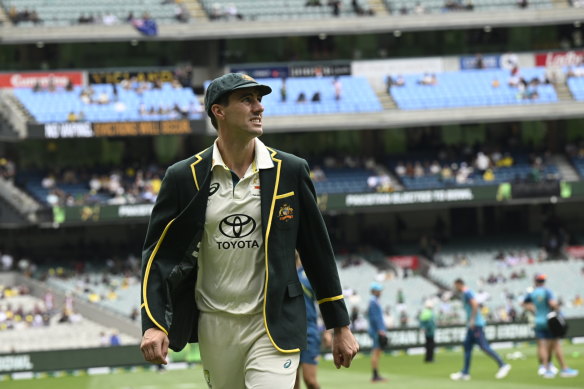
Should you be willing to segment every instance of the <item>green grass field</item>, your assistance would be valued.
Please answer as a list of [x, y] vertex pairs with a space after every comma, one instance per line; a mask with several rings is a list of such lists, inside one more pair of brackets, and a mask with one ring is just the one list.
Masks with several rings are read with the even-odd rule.
[[[455, 388], [476, 389], [565, 388], [584, 389], [584, 345], [565, 345], [564, 349], [570, 366], [579, 370], [582, 374], [575, 378], [566, 378], [544, 379], [536, 375], [537, 364], [534, 346], [524, 346], [519, 348], [498, 350], [505, 359], [507, 354], [518, 351], [525, 355], [526, 359], [508, 360], [513, 367], [507, 378], [503, 380], [495, 380], [496, 365], [478, 350], [475, 350], [471, 372], [472, 380], [467, 382], [454, 382], [449, 379], [449, 374], [460, 369], [462, 361], [461, 351], [444, 351], [437, 354], [435, 364], [424, 364], [421, 356], [387, 355], [382, 358], [381, 373], [390, 380], [385, 383], [370, 383], [369, 357], [362, 354], [358, 355], [350, 369], [336, 370], [330, 361], [322, 361], [320, 365], [319, 379], [323, 389], [360, 389], [366, 387], [390, 387], [394, 389], [450, 389]], [[31, 388], [54, 389], [206, 389], [201, 367], [196, 366], [187, 370], [168, 371], [161, 373], [152, 371], [124, 372], [105, 375], [49, 378], [0, 382], [0, 389], [27, 389]]]

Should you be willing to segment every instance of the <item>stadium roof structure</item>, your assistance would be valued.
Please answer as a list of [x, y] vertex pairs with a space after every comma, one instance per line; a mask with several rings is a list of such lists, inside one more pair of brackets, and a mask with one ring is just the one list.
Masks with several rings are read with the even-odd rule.
[[286, 36], [304, 36], [324, 34], [339, 35], [378, 33], [390, 33], [396, 31], [426, 31], [506, 27], [513, 26], [535, 26], [580, 23], [584, 20], [584, 8], [566, 8], [540, 10], [496, 11], [451, 13], [439, 15], [434, 14], [393, 16], [385, 15], [363, 18], [334, 18], [318, 20], [304, 20], [300, 19], [265, 21], [212, 21], [198, 19], [186, 24], [163, 24], [159, 26], [159, 35], [152, 37], [146, 37], [137, 32], [131, 25], [102, 26], [90, 25], [80, 25], [64, 27], [17, 27], [7, 24], [0, 27], [0, 44], [11, 44], [65, 42], [78, 42], [144, 40], [208, 40], [234, 38], [254, 38]]
[[515, 105], [501, 106], [414, 110], [385, 110], [381, 112], [370, 112], [359, 114], [335, 114], [283, 116], [271, 116], [266, 119], [265, 128], [266, 133], [319, 131], [336, 130], [352, 130], [379, 129], [458, 124], [544, 120], [580, 118], [584, 117], [584, 103], [575, 101], [564, 101], [550, 104]]

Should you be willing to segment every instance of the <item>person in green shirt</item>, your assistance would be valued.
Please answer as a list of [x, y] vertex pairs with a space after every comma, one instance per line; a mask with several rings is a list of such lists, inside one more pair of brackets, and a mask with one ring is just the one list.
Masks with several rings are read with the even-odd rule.
[[423, 309], [419, 316], [419, 320], [420, 326], [424, 331], [425, 337], [425, 355], [424, 362], [434, 362], [434, 358], [435, 342], [434, 337], [436, 325], [434, 315], [433, 308], [433, 304], [431, 300], [427, 300]]

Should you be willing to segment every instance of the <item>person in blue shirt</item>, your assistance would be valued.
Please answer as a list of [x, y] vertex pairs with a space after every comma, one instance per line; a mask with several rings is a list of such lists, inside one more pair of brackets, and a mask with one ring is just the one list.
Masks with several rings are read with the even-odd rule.
[[420, 328], [424, 329], [425, 339], [425, 357], [424, 362], [434, 362], [435, 341], [434, 337], [436, 325], [434, 317], [433, 304], [431, 300], [426, 300], [424, 308], [420, 314], [419, 317]]
[[379, 361], [383, 347], [380, 342], [380, 337], [386, 337], [385, 324], [383, 318], [383, 312], [379, 300], [384, 286], [374, 281], [370, 286], [371, 296], [368, 309], [369, 334], [373, 342], [372, 348], [371, 361], [372, 372], [373, 374], [371, 381], [374, 382], [385, 381], [387, 380], [379, 375], [378, 370]]
[[317, 379], [317, 372], [318, 358], [320, 354], [321, 342], [320, 331], [317, 324], [317, 320], [316, 301], [315, 294], [309, 281], [304, 271], [298, 252], [296, 252], [296, 265], [298, 277], [302, 286], [306, 309], [307, 329], [307, 345], [306, 349], [302, 350], [300, 356], [300, 365], [298, 370], [294, 389], [300, 389], [300, 377], [301, 374], [307, 389], [321, 389]]
[[507, 376], [511, 368], [509, 364], [504, 363], [501, 358], [490, 346], [484, 334], [484, 329], [486, 322], [479, 309], [479, 305], [472, 290], [467, 287], [462, 279], [455, 279], [454, 286], [455, 290], [462, 295], [463, 304], [467, 315], [467, 333], [463, 343], [464, 349], [464, 365], [461, 371], [451, 374], [450, 378], [455, 381], [462, 380], [470, 380], [470, 368], [472, 353], [475, 344], [478, 344], [482, 351], [492, 358], [498, 364], [499, 368], [495, 376], [498, 380]]
[[523, 306], [526, 310], [533, 312], [535, 315], [535, 333], [537, 341], [540, 366], [537, 373], [545, 378], [554, 378], [558, 371], [551, 362], [552, 355], [554, 352], [561, 366], [560, 376], [565, 378], [570, 377], [574, 377], [578, 375], [578, 370], [572, 369], [567, 366], [558, 337], [554, 336], [549, 330], [547, 316], [550, 312], [559, 310], [559, 306], [556, 300], [554, 293], [549, 289], [545, 287], [546, 274], [537, 274], [534, 279], [535, 284], [532, 292], [528, 293], [524, 299]]

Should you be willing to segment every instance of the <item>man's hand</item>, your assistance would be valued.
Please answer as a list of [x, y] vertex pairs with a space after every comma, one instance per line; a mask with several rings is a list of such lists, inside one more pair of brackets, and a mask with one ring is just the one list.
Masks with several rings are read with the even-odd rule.
[[167, 335], [162, 330], [155, 328], [146, 329], [142, 339], [140, 349], [146, 361], [155, 364], [167, 364], [166, 358], [168, 353], [169, 340]]
[[340, 327], [334, 328], [334, 332], [332, 342], [332, 351], [335, 365], [338, 370], [342, 366], [348, 368], [351, 364], [353, 358], [357, 353], [359, 349], [359, 345], [351, 332], [348, 326]]

